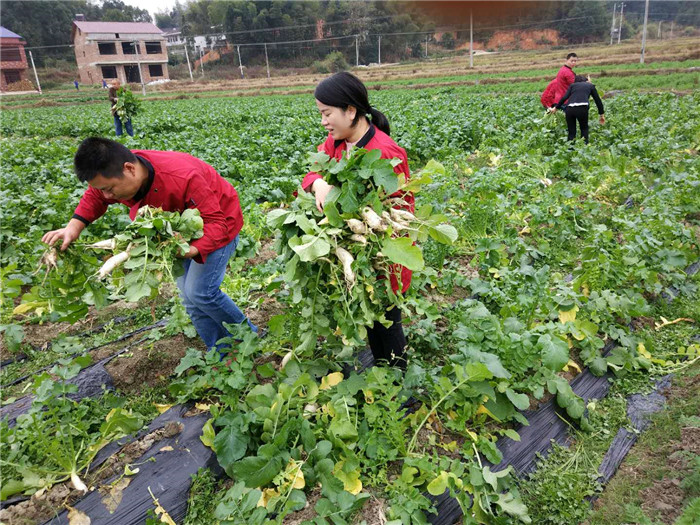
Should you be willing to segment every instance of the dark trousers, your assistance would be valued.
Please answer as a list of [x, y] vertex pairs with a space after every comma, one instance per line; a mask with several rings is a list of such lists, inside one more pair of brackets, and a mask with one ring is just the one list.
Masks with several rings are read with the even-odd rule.
[[377, 321], [373, 327], [367, 330], [369, 345], [373, 355], [375, 362], [386, 361], [390, 366], [394, 366], [404, 370], [406, 369], [405, 349], [407, 344], [403, 330], [401, 320], [401, 312], [399, 308], [395, 307], [386, 312], [386, 319], [392, 321], [391, 327], [387, 328]]
[[[122, 122], [120, 118], [115, 114], [114, 116], [115, 130], [117, 136], [123, 136], [123, 131]], [[133, 137], [134, 134], [130, 117], [124, 126], [128, 135]]]
[[581, 134], [587, 144], [589, 140], [588, 118], [589, 112], [589, 105], [585, 106], [581, 106], [567, 107], [565, 111], [566, 120], [568, 131], [568, 140], [571, 141], [575, 140], [576, 136], [576, 122], [578, 121], [581, 130]]

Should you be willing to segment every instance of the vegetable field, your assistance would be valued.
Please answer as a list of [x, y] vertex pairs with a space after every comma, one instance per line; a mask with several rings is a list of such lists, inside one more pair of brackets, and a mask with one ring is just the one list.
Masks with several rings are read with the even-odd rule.
[[[203, 350], [170, 285], [172, 244], [161, 244], [161, 232], [181, 227], [196, 239], [197, 217], [160, 219], [148, 213], [132, 228], [125, 208], [115, 206], [85, 231], [76, 245], [48, 262], [41, 235], [66, 224], [84, 189], [72, 172], [72, 158], [80, 141], [89, 135], [113, 136], [112, 121], [106, 104], [3, 111], [1, 151], [2, 404], [0, 471], [3, 480], [1, 521], [9, 523], [80, 523], [93, 496], [103, 516], [92, 523], [213, 523], [250, 524], [451, 523], [440, 516], [439, 497], [456, 498], [465, 524], [578, 523], [589, 512], [585, 499], [603, 490], [593, 474], [557, 505], [545, 505], [540, 471], [532, 478], [502, 463], [504, 441], [516, 441], [531, 412], [553, 400], [574, 436], [599, 435], [604, 401], [579, 397], [569, 383], [581, 374], [609, 375], [624, 413], [624, 395], [649, 388], [652, 379], [698, 366], [700, 305], [697, 268], [700, 257], [700, 95], [622, 93], [605, 100], [607, 124], [591, 126], [591, 145], [568, 146], [563, 115], [547, 115], [535, 96], [479, 96], [459, 87], [371, 92], [372, 103], [390, 118], [394, 140], [407, 150], [416, 192], [416, 214], [386, 213], [383, 229], [370, 227], [364, 209], [401, 189], [370, 153], [355, 159], [373, 182], [359, 203], [342, 193], [322, 215], [308, 196], [294, 194], [312, 161], [341, 181], [350, 165], [334, 166], [313, 152], [326, 137], [311, 95], [144, 101], [133, 123], [136, 136], [123, 142], [133, 148], [185, 151], [210, 163], [238, 189], [246, 225], [222, 287], [253, 320], [270, 331], [265, 339], [234, 330], [230, 359]], [[387, 295], [387, 282], [373, 280], [378, 251], [414, 270], [411, 289], [399, 303], [408, 340], [408, 368], [366, 367], [365, 327]], [[171, 507], [156, 476], [144, 487], [139, 482], [173, 454], [196, 445], [213, 457], [192, 479], [190, 497]], [[185, 430], [162, 427], [174, 444], [135, 454], [128, 447], [159, 431], [152, 423], [180, 410]], [[114, 252], [129, 252], [128, 261], [107, 280], [97, 276], [105, 251], [89, 245], [115, 237]], [[85, 394], [80, 378], [103, 362], [114, 387]], [[349, 217], [357, 248], [343, 254], [335, 246]], [[194, 420], [201, 422], [189, 443], [183, 438]], [[405, 228], [412, 240], [389, 235]], [[612, 433], [628, 423], [623, 413]]]

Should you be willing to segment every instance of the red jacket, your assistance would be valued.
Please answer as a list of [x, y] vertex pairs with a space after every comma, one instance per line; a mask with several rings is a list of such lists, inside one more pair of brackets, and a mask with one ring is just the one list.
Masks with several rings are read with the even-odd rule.
[[119, 203], [130, 207], [129, 214], [132, 220], [136, 217], [138, 209], [143, 206], [161, 207], [165, 211], [181, 212], [188, 208], [195, 208], [199, 210], [204, 223], [203, 230], [204, 236], [189, 243], [199, 249], [199, 255], [193, 259], [200, 263], [205, 262], [208, 254], [226, 245], [237, 236], [243, 225], [242, 213], [237, 193], [231, 184], [217, 173], [215, 169], [203, 161], [186, 153], [167, 151], [133, 150], [134, 154], [150, 163], [153, 169], [152, 181], [145, 195], [139, 200], [123, 200], [107, 199], [100, 190], [90, 187], [86, 190], [75, 211], [75, 217], [89, 224], [103, 215], [110, 204]]
[[556, 79], [556, 86], [554, 94], [555, 102], [558, 102], [568, 89], [570, 85], [574, 82], [575, 78], [575, 74], [569, 66], [563, 65], [557, 74]]
[[548, 84], [541, 97], [541, 103], [545, 108], [549, 108], [556, 105], [557, 101], [554, 96], [555, 91], [558, 80], [554, 79]]
[[[407, 181], [410, 177], [406, 151], [399, 146], [385, 133], [378, 129], [374, 125], [370, 125], [370, 129], [361, 140], [357, 142], [356, 147], [370, 150], [377, 149], [381, 150], [381, 158], [388, 159], [398, 158], [403, 161], [393, 169], [398, 174], [403, 174]], [[323, 151], [332, 158], [338, 159], [342, 157], [343, 152], [347, 151], [347, 143], [343, 140], [335, 140], [330, 133], [325, 142], [318, 147], [318, 151]], [[411, 270], [401, 266], [402, 293], [406, 292], [410, 286], [412, 274]], [[306, 191], [310, 191], [311, 186], [315, 180], [322, 178], [319, 173], [309, 172], [302, 181], [302, 188]], [[405, 201], [409, 204], [408, 211], [415, 212], [415, 201], [412, 193], [402, 195]], [[393, 273], [390, 277], [392, 289], [396, 293], [399, 289], [397, 276]]]

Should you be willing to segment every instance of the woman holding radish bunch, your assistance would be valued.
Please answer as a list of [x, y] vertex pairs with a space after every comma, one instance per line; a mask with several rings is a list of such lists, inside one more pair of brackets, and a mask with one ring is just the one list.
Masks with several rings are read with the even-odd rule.
[[[403, 175], [407, 181], [410, 176], [406, 152], [390, 138], [390, 126], [386, 117], [369, 103], [367, 89], [360, 79], [347, 72], [339, 72], [322, 81], [316, 88], [314, 93], [317, 107], [321, 115], [321, 124], [329, 133], [327, 139], [318, 149], [332, 158], [340, 159], [354, 147], [381, 151], [381, 158], [390, 159], [397, 158], [402, 161], [393, 170], [399, 175]], [[377, 321], [373, 327], [367, 329], [369, 345], [376, 361], [385, 360], [392, 366], [406, 367], [405, 355], [406, 339], [402, 327], [400, 310], [395, 307], [386, 312], [386, 317], [392, 324], [387, 328]], [[314, 194], [318, 211], [323, 211], [324, 202], [333, 188], [317, 173], [309, 172], [302, 182], [302, 189]], [[398, 265], [390, 276], [393, 293], [406, 293], [411, 281], [411, 271]], [[407, 203], [404, 207], [409, 212], [414, 212], [414, 199], [411, 193], [398, 195]]]
[[237, 192], [214, 168], [203, 161], [185, 153], [169, 151], [130, 150], [120, 143], [100, 137], [90, 137], [81, 142], [74, 159], [76, 175], [81, 182], [87, 182], [88, 187], [66, 227], [46, 233], [41, 240], [51, 246], [60, 240], [62, 252], [78, 237], [84, 228], [102, 216], [111, 204], [125, 204], [129, 209], [130, 218], [134, 220], [142, 207], [149, 206], [169, 212], [182, 212], [191, 208], [198, 209], [203, 223], [203, 236], [190, 242], [188, 253], [182, 253], [185, 274], [176, 279], [183, 303], [198, 333], [208, 348], [218, 348], [217, 341], [230, 335], [223, 323], [240, 324], [246, 321], [253, 331], [258, 331], [236, 305], [220, 288], [230, 258], [235, 251], [243, 220]]

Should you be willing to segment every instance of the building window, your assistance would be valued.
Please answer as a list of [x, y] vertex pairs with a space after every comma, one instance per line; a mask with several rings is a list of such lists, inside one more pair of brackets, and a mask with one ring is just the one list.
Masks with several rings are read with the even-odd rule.
[[118, 78], [117, 75], [117, 71], [115, 66], [103, 66], [101, 67], [102, 73], [102, 77], [106, 79], [111, 79]]
[[152, 77], [162, 77], [163, 75], [163, 69], [162, 65], [158, 64], [159, 65], [149, 65], [149, 75]]
[[119, 33], [115, 33], [115, 38], [117, 39], [121, 38], [120, 37]]
[[122, 50], [123, 54], [127, 54], [132, 55], [138, 53], [136, 52], [140, 53], [140, 46], [138, 43], [130, 42], [122, 42], [121, 47], [122, 45]]
[[0, 47], [0, 61], [7, 62], [21, 62], [21, 56], [20, 51], [18, 47]]
[[159, 42], [146, 42], [146, 53], [149, 54], [159, 54], [162, 52], [161, 43]]
[[18, 82], [22, 81], [21, 80], [21, 76], [19, 71], [13, 70], [9, 70], [11, 71], [4, 71], [3, 73], [5, 77], [5, 80], [6, 84], [10, 84]]
[[99, 55], [116, 55], [117, 53], [116, 47], [115, 43], [111, 42], [99, 42], [98, 45]]

